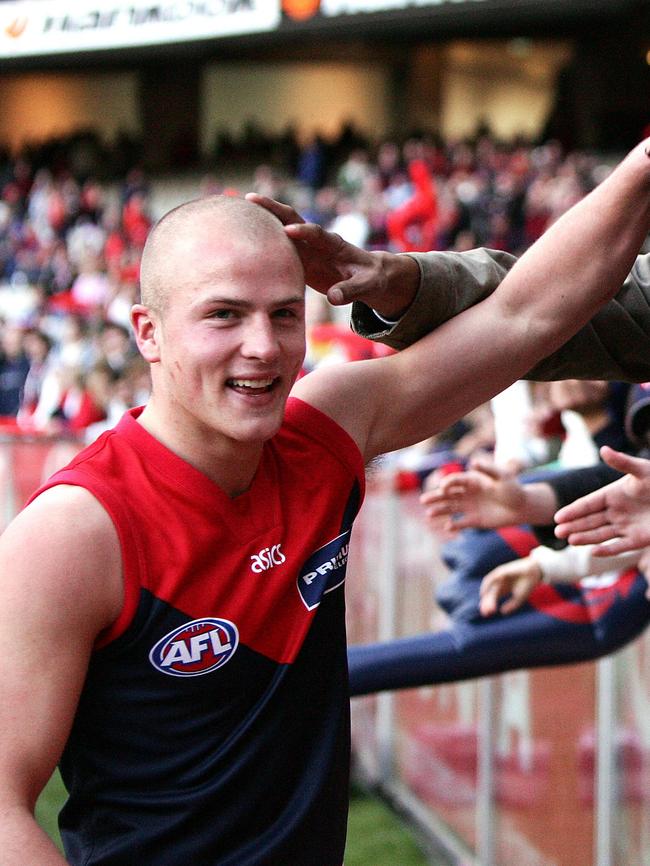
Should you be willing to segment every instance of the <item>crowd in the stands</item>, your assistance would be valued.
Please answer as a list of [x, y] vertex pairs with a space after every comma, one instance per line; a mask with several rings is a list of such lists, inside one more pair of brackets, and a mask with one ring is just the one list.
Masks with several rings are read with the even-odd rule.
[[[139, 259], [150, 225], [160, 214], [152, 212], [151, 189], [155, 181], [143, 172], [140, 143], [124, 137], [109, 148], [90, 132], [25, 147], [17, 154], [0, 151], [0, 413], [6, 430], [84, 436], [87, 440], [115, 422], [125, 408], [147, 400], [148, 372], [136, 352], [129, 331], [129, 308], [138, 296]], [[300, 146], [292, 131], [274, 138], [251, 126], [238, 141], [224, 134], [218, 138], [210, 163], [198, 169], [195, 196], [218, 192], [235, 195], [254, 190], [291, 203], [304, 215], [368, 249], [419, 250], [466, 250], [480, 245], [520, 253], [559, 215], [597, 183], [607, 169], [596, 155], [564, 152], [558, 143], [500, 142], [483, 129], [471, 140], [450, 142], [423, 133], [371, 143], [349, 126], [334, 143], [316, 137]], [[313, 298], [310, 307], [311, 340], [306, 369], [326, 359], [361, 357], [373, 351], [331, 318], [324, 304]]]

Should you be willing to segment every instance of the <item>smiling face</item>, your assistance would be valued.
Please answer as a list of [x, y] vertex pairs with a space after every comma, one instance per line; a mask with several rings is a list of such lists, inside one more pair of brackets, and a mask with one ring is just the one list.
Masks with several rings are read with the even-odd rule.
[[259, 207], [240, 200], [217, 199], [191, 205], [188, 214], [179, 213], [159, 225], [160, 232], [143, 258], [142, 283], [143, 305], [134, 307], [134, 324], [141, 353], [151, 363], [153, 394], [148, 411], [164, 434], [160, 438], [184, 443], [179, 452], [200, 448], [224, 456], [238, 453], [246, 445], [258, 450], [281, 426], [287, 396], [300, 370], [305, 352], [304, 315], [304, 275], [298, 256], [277, 220]]

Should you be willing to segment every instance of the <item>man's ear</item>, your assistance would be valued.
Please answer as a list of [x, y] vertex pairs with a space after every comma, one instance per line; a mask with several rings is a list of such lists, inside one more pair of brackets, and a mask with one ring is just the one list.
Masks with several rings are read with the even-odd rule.
[[160, 360], [159, 330], [159, 324], [155, 315], [149, 308], [141, 304], [135, 304], [131, 310], [131, 320], [137, 346], [144, 359], [150, 363], [156, 362]]

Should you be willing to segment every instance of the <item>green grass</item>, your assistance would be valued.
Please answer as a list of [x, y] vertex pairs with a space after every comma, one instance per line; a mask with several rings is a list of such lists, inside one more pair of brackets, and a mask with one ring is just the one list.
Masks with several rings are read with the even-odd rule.
[[58, 813], [66, 797], [66, 792], [58, 772], [56, 772], [52, 777], [40, 796], [36, 806], [35, 814], [37, 820], [40, 825], [61, 848], [60, 839], [57, 824], [57, 819]]
[[410, 830], [400, 818], [380, 799], [353, 787], [351, 795], [351, 803], [348, 830], [348, 840], [345, 856], [345, 866], [427, 866], [430, 861], [426, 858]]
[[[427, 866], [428, 862], [416, 843], [412, 834], [404, 823], [380, 800], [355, 788], [352, 791], [347, 845], [345, 857], [345, 866]], [[40, 796], [35, 814], [39, 823], [60, 846], [60, 840], [57, 827], [57, 815], [65, 797], [65, 791], [59, 776], [56, 772]]]

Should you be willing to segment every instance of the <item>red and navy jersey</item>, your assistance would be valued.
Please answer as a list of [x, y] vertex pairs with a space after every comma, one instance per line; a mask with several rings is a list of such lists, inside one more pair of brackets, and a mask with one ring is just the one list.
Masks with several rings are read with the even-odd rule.
[[349, 763], [349, 708], [345, 626], [344, 586], [350, 530], [363, 496], [363, 462], [355, 443], [331, 419], [296, 398], [289, 400], [282, 430], [267, 443], [251, 489], [231, 501], [215, 483], [155, 440], [138, 422], [135, 409], [47, 482], [85, 486], [99, 500], [114, 522], [122, 549], [126, 603], [120, 616], [96, 647], [60, 768], [70, 796], [59, 819], [67, 857], [77, 866], [341, 866], [345, 844]]

